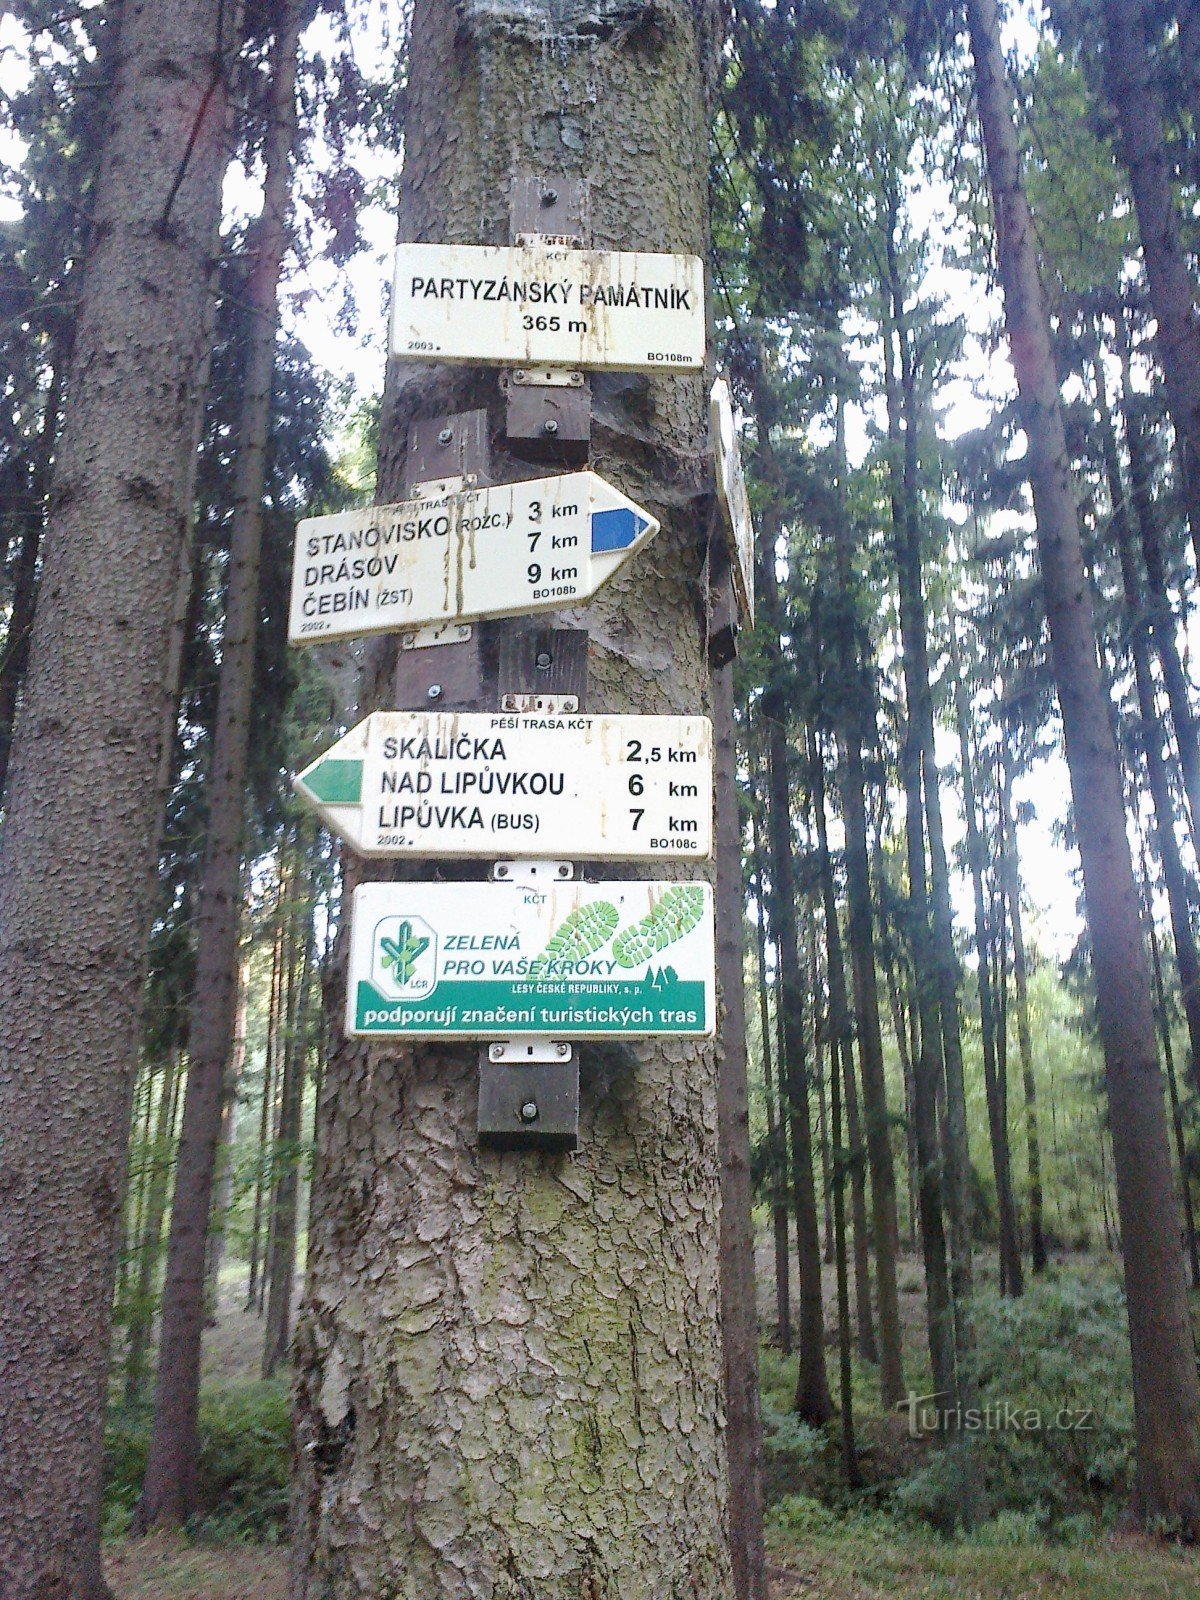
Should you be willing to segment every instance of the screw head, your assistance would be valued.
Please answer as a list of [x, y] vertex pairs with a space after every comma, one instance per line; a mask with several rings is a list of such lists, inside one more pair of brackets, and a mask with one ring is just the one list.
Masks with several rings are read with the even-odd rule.
[[556, 1044], [557, 1054], [561, 1057], [567, 1057], [570, 1053], [571, 1046], [564, 1042]]
[[526, 369], [514, 369], [514, 378], [517, 382], [522, 383], [527, 379], [527, 373]]
[[535, 657], [535, 665], [538, 670], [548, 671], [552, 663], [552, 657], [548, 651], [538, 651]]
[[430, 685], [427, 691], [427, 697], [431, 700], [437, 700], [442, 696], [443, 690], [440, 684], [435, 683]]
[[545, 434], [552, 436], [557, 434], [559, 430], [559, 423], [554, 419], [548, 419], [543, 422], [542, 429]]
[[571, 869], [568, 863], [560, 863], [557, 869], [557, 875], [561, 878], [565, 878], [569, 877]]
[[452, 442], [453, 436], [453, 431], [451, 427], [446, 427], [440, 430], [438, 437], [438, 442], [444, 446], [448, 445]]
[[509, 873], [509, 867], [503, 863], [498, 863], [495, 868], [495, 874], [497, 878], [506, 878]]
[[502, 1060], [504, 1053], [504, 1047], [500, 1044], [493, 1044], [489, 1046], [489, 1058], [493, 1061], [498, 1061]]
[[541, 201], [544, 206], [552, 206], [558, 202], [558, 191], [552, 188], [547, 188], [542, 192]]
[[532, 1099], [521, 1104], [519, 1111], [520, 1118], [523, 1123], [530, 1124], [537, 1120], [539, 1113], [539, 1108]]

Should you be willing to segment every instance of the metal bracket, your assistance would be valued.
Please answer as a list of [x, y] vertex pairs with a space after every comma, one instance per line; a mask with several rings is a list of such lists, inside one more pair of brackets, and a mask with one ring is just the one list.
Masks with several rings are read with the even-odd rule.
[[[506, 399], [505, 435], [514, 452], [527, 459], [565, 464], [587, 463], [590, 448], [591, 414], [591, 386], [582, 372], [567, 368], [521, 368], [501, 375], [501, 387]], [[580, 247], [588, 241], [587, 186], [582, 179], [559, 173], [540, 176], [519, 173], [513, 176], [510, 205], [510, 227], [512, 240], [519, 245], [541, 244]]]
[[448, 493], [474, 483], [490, 481], [490, 447], [487, 412], [482, 408], [469, 412], [415, 420], [409, 426], [404, 478], [413, 494], [418, 488]]
[[400, 649], [405, 650], [422, 649], [442, 645], [464, 643], [472, 638], [472, 624], [466, 623], [447, 622], [431, 625], [407, 632], [400, 635]]
[[579, 710], [578, 697], [574, 695], [528, 694], [506, 693], [501, 698], [501, 710], [522, 713], [530, 713], [541, 712], [552, 715], [572, 714]]
[[[478, 1116], [479, 1143], [482, 1147], [504, 1150], [528, 1149], [568, 1153], [578, 1149], [579, 1085], [579, 1060], [571, 1045], [547, 1040], [525, 1041], [493, 1044], [481, 1053]], [[513, 1058], [495, 1052], [515, 1051]]]
[[494, 862], [491, 868], [491, 877], [493, 881], [513, 883], [525, 887], [538, 888], [550, 882], [564, 882], [574, 878], [574, 864], [566, 861], [536, 860], [520, 859]]

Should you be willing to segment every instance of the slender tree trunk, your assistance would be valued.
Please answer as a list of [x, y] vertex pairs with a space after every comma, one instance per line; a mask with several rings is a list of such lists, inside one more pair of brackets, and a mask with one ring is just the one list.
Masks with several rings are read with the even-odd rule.
[[192, 483], [202, 395], [197, 384], [209, 340], [210, 278], [226, 153], [224, 80], [235, 9], [211, 0], [179, 0], [168, 9], [125, 0], [111, 104], [45, 536], [42, 584], [11, 758], [0, 866], [0, 1121], [5, 1141], [5, 1200], [0, 1219], [0, 1591], [7, 1600], [80, 1600], [105, 1593], [99, 1558], [100, 1476], [111, 1313], [157, 830], [154, 778], [159, 756], [167, 616]]
[[1035, 1275], [1044, 1271], [1048, 1263], [1044, 1221], [1044, 1201], [1041, 1166], [1041, 1146], [1037, 1107], [1037, 1096], [1029, 1012], [1027, 963], [1021, 909], [1021, 882], [1018, 844], [1011, 803], [1011, 780], [1008, 761], [1002, 750], [999, 765], [1002, 842], [1002, 868], [1005, 882], [1007, 910], [1012, 932], [1012, 960], [1017, 1016], [1017, 1035], [1022, 1074], [1029, 1195], [1029, 1226], [1032, 1269]]
[[1166, 396], [1176, 434], [1182, 500], [1191, 528], [1193, 548], [1200, 568], [1200, 326], [1192, 277], [1181, 241], [1165, 141], [1161, 100], [1151, 60], [1145, 0], [1103, 0], [1106, 86], [1117, 115], [1122, 160], [1129, 174], [1151, 302], [1158, 325], [1157, 346], [1166, 381]]
[[951, 624], [951, 651], [956, 722], [960, 748], [968, 860], [973, 889], [982, 1050], [993, 1169], [997, 1195], [1001, 1282], [1002, 1292], [1018, 1297], [1023, 1291], [1023, 1275], [1009, 1152], [1006, 1093], [1002, 1095], [997, 1065], [995, 1012], [992, 983], [992, 942], [989, 934], [984, 883], [984, 846], [978, 820], [974, 765], [970, 736], [970, 715], [952, 619]]
[[228, 1216], [233, 1184], [233, 1149], [238, 1119], [239, 1090], [245, 1069], [249, 971], [248, 964], [239, 962], [238, 993], [228, 1090], [225, 1097], [219, 1140], [216, 1185], [209, 1232], [206, 1268], [206, 1301], [211, 1319], [219, 1302], [220, 1278], [226, 1243]]
[[140, 1406], [145, 1377], [146, 1359], [154, 1317], [154, 1288], [173, 1163], [173, 1136], [176, 1113], [181, 1051], [171, 1051], [165, 1058], [150, 1164], [150, 1179], [145, 1216], [138, 1253], [138, 1272], [127, 1344], [124, 1395], [126, 1406]]
[[[839, 1336], [839, 1403], [843, 1464], [848, 1487], [859, 1488], [861, 1482], [853, 1415], [853, 1381], [846, 1231], [845, 1187], [846, 1155], [842, 1148], [842, 1105], [839, 1075], [835, 1065], [831, 1073], [831, 1107], [834, 1154], [833, 1184], [834, 1188], [836, 1286]], [[847, 1039], [844, 1046], [848, 1055], [850, 1047]]]
[[180, 1525], [194, 1509], [199, 1451], [198, 1410], [207, 1235], [211, 1214], [212, 1190], [236, 1008], [242, 840], [256, 641], [264, 490], [278, 311], [277, 285], [288, 234], [290, 162], [296, 127], [295, 76], [302, 5], [295, 0], [282, 11], [271, 55], [271, 92], [265, 160], [264, 201], [253, 244], [254, 260], [244, 292], [254, 317], [239, 432], [229, 570], [213, 750], [207, 785], [208, 827], [197, 915], [197, 959], [190, 1034], [190, 1066], [168, 1247], [154, 1416], [138, 1523], [141, 1528]]
[[1133, 660], [1141, 745], [1155, 817], [1153, 839], [1167, 893], [1184, 1012], [1190, 1041], [1189, 1068], [1194, 1091], [1200, 1092], [1200, 960], [1192, 927], [1187, 878], [1175, 833], [1173, 795], [1162, 747], [1163, 725], [1158, 714], [1133, 533], [1129, 522], [1114, 433], [1109, 412], [1101, 364], [1098, 356], [1093, 367], [1100, 424], [1100, 434], [1111, 505], [1111, 524], [1120, 564], [1130, 653]]
[[[330, 1050], [310, 1224], [306, 1307], [298, 1334], [292, 1600], [379, 1600], [383, 1594], [445, 1600], [469, 1594], [575, 1600], [588, 1595], [654, 1600], [674, 1594], [731, 1600], [718, 1291], [720, 1176], [715, 1046], [654, 1039], [625, 1048], [594, 1077], [583, 1071], [580, 1151], [573, 1157], [479, 1150], [477, 1051], [443, 1044], [387, 1050], [350, 1039]], [[399, 222], [403, 238], [499, 244], [508, 237], [511, 172], [563, 163], [572, 175], [589, 174], [591, 235], [602, 248], [706, 251], [709, 94], [720, 60], [716, 5], [636, 0], [617, 16], [579, 0], [526, 10], [476, 1], [416, 0], [405, 105], [405, 174]], [[704, 384], [687, 373], [656, 373], [605, 387], [592, 440], [598, 468], [662, 518], [653, 557], [590, 602], [591, 698], [597, 710], [678, 713], [708, 704], [708, 672], [697, 609], [698, 517], [708, 445]], [[533, 471], [502, 451], [503, 413], [494, 368], [437, 370], [391, 363], [380, 428], [380, 499], [398, 496], [406, 431], [412, 419], [490, 405], [497, 481]], [[332, 1017], [341, 1017], [344, 978], [326, 984]]]
[[756, 914], [759, 1012], [762, 1042], [768, 1135], [768, 1175], [772, 1220], [778, 1342], [783, 1352], [790, 1355], [792, 1348], [790, 1293], [789, 1229], [784, 1176], [787, 1164], [786, 1131], [782, 1115], [783, 1095], [782, 1080], [779, 1085], [778, 1116], [773, 1071], [769, 993], [766, 975], [766, 895], [759, 811], [759, 783], [754, 754], [754, 740], [751, 736], [751, 785], [755, 800], [751, 815], [751, 837], [757, 901]]
[[[817, 834], [826, 945], [830, 1019], [831, 1081], [841, 1075], [848, 1143], [847, 1157], [851, 1179], [851, 1210], [855, 1272], [855, 1300], [858, 1349], [863, 1360], [875, 1364], [879, 1359], [875, 1338], [871, 1293], [865, 1175], [865, 1155], [859, 1122], [853, 1063], [853, 1027], [848, 1004], [841, 939], [826, 822], [824, 760], [816, 737], [809, 732], [809, 756]], [[834, 1131], [834, 1160], [841, 1136]], [[839, 1174], [833, 1173], [836, 1188]]]
[[779, 972], [778, 994], [782, 1024], [781, 1078], [786, 1090], [799, 1275], [799, 1368], [794, 1409], [805, 1420], [819, 1426], [832, 1417], [834, 1409], [826, 1371], [819, 1215], [813, 1169], [813, 1146], [805, 1054], [803, 973], [799, 943], [790, 784], [788, 772], [787, 699], [782, 685], [785, 670], [781, 642], [785, 619], [775, 569], [775, 547], [781, 523], [775, 460], [770, 435], [772, 413], [761, 366], [757, 376], [756, 417], [760, 471], [773, 493], [761, 519], [757, 588], [767, 623], [768, 687], [761, 702], [767, 752], [768, 816], [771, 887], [769, 913]]
[[733, 670], [729, 664], [713, 672], [713, 710], [716, 739], [715, 772], [718, 976], [724, 1010], [717, 1106], [722, 1169], [720, 1263], [723, 1356], [726, 1403], [730, 1545], [736, 1600], [769, 1600], [763, 1529], [763, 1448], [758, 1362], [759, 1332], [746, 1070], [745, 959], [745, 904], [735, 736]]
[[1043, 585], [1083, 872], [1114, 1149], [1132, 1356], [1137, 1454], [1137, 1509], [1145, 1519], [1162, 1519], [1191, 1536], [1200, 1535], [1200, 1398], [1182, 1262], [1175, 1229], [1169, 1142], [1155, 1037], [1151, 979], [1125, 822], [1119, 763], [1099, 670], [1046, 306], [1036, 260], [1032, 222], [1021, 182], [1017, 140], [994, 0], [967, 0], [979, 109], [995, 213], [999, 263], [1010, 343], [1026, 430]]
[[1200, 1260], [1187, 1150], [1175, 1066], [1169, 1014], [1166, 997], [1157, 934], [1153, 919], [1148, 870], [1143, 842], [1141, 863], [1143, 908], [1149, 942], [1155, 991], [1156, 1013], [1166, 1070], [1177, 1163], [1179, 1185], [1193, 1291], [1200, 1288]]
[[1200, 0], [1176, 0], [1175, 9], [1179, 35], [1179, 59], [1185, 86], [1186, 102], [1191, 119], [1192, 154], [1193, 162], [1192, 185], [1200, 184]]
[[[249, 1259], [246, 1311], [254, 1310], [259, 1303], [259, 1271], [262, 1246], [262, 1226], [264, 1199], [268, 1189], [267, 1177], [270, 1158], [271, 1108], [273, 1103], [278, 1034], [278, 1014], [281, 995], [283, 940], [283, 924], [278, 922], [273, 938], [271, 979], [269, 991], [257, 1152]], [[284, 865], [281, 851], [276, 909], [277, 918], [283, 901]]]

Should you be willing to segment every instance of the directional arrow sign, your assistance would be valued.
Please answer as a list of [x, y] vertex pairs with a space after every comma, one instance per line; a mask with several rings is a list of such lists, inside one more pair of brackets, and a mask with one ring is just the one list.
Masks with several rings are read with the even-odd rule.
[[659, 523], [597, 474], [583, 472], [440, 495], [300, 521], [297, 527], [288, 638], [295, 645], [417, 627], [448, 620], [525, 614], [574, 606], [591, 597], [659, 529]]
[[393, 356], [424, 360], [559, 365], [630, 370], [702, 368], [705, 358], [705, 305], [703, 265], [697, 256], [571, 249], [536, 241], [512, 247], [421, 244], [398, 245], [391, 315], [390, 350]]
[[591, 1039], [664, 1035], [711, 1036], [715, 1029], [715, 965], [712, 891], [708, 883], [609, 881], [593, 884], [570, 882], [537, 889], [506, 883], [370, 883], [355, 890], [352, 915], [346, 1028], [349, 1035], [417, 1039], [511, 1038], [526, 1035]]
[[712, 849], [712, 730], [706, 717], [680, 717], [378, 712], [369, 716], [294, 780], [295, 787], [333, 831], [366, 856], [492, 858], [505, 853], [594, 860], [649, 860], [688, 856], [707, 859]]

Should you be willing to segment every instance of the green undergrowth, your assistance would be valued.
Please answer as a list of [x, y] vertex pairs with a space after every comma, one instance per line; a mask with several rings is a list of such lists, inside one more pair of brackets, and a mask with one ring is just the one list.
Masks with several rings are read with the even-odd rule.
[[[199, 1420], [201, 1448], [199, 1491], [200, 1508], [190, 1532], [200, 1539], [221, 1543], [241, 1541], [278, 1542], [285, 1534], [288, 1503], [290, 1421], [287, 1379], [266, 1381], [244, 1380], [206, 1384], [201, 1397]], [[110, 1537], [127, 1532], [142, 1488], [151, 1417], [148, 1408], [133, 1411], [113, 1408], [106, 1428], [105, 1531]]]
[[[807, 1427], [791, 1410], [796, 1361], [771, 1348], [763, 1351], [762, 1365], [768, 1518], [774, 1533], [792, 1540], [839, 1530], [864, 1534], [970, 1536], [977, 1545], [1000, 1548], [1034, 1542], [1077, 1548], [1116, 1528], [1129, 1502], [1133, 1467], [1133, 1431], [1130, 1371], [1123, 1296], [1114, 1272], [1091, 1262], [1059, 1267], [1030, 1285], [1023, 1296], [1012, 1301], [986, 1289], [976, 1293], [976, 1369], [980, 1412], [956, 1438], [925, 1426], [912, 1438], [910, 1406], [888, 1416], [880, 1408], [876, 1369], [855, 1362], [854, 1405], [862, 1484], [851, 1488], [844, 1469], [837, 1421], [824, 1430]], [[933, 1385], [910, 1360], [905, 1375], [915, 1394], [927, 1394]], [[831, 1378], [836, 1374], [836, 1351], [828, 1351]]]

